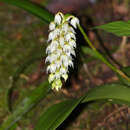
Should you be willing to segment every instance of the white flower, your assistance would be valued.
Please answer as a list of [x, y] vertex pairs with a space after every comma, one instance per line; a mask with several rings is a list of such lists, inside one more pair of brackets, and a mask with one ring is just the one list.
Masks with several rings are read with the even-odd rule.
[[61, 67], [63, 68], [60, 68], [60, 74], [66, 74], [67, 73], [67, 69], [65, 67]]
[[67, 81], [68, 75], [67, 74], [63, 74], [62, 76], [66, 82], [66, 79]]
[[70, 22], [72, 26], [76, 29], [77, 27], [78, 24], [79, 26], [79, 19], [75, 17], [73, 17]]
[[56, 26], [54, 22], [51, 22], [49, 26], [49, 30], [51, 31], [55, 29], [55, 25]]
[[72, 48], [71, 52], [67, 51], [65, 52], [66, 56], [70, 57], [71, 55], [76, 56], [75, 52]]
[[61, 75], [58, 70], [57, 72], [56, 70], [55, 74], [55, 78], [58, 79], [60, 79]]
[[64, 47], [64, 42], [65, 44], [64, 37], [60, 37], [59, 40], [60, 46], [63, 47]]
[[75, 30], [71, 27], [70, 26], [69, 31], [72, 32], [74, 34], [76, 34]]
[[45, 64], [46, 63], [50, 61], [51, 62], [50, 56], [47, 56], [45, 60]]
[[61, 49], [62, 48], [58, 48], [55, 53], [57, 56], [58, 57], [60, 57], [63, 52]]
[[70, 32], [69, 35], [70, 35], [72, 39], [76, 40], [76, 37], [74, 33]]
[[67, 42], [71, 39], [77, 40], [76, 39], [75, 34], [71, 33], [73, 32], [68, 32], [65, 37], [65, 38]]
[[69, 42], [69, 45], [72, 47], [76, 48], [76, 44], [75, 40], [71, 39]]
[[62, 65], [62, 61], [60, 60], [56, 60], [55, 63], [57, 69], [59, 69]]
[[73, 64], [72, 60], [69, 60], [68, 63], [70, 67], [74, 67]]
[[73, 51], [72, 49], [71, 54], [74, 56], [76, 56], [74, 49]]
[[56, 89], [57, 91], [62, 87], [62, 83], [60, 79], [55, 80], [52, 84], [52, 89]]
[[67, 42], [71, 39], [71, 36], [69, 32], [66, 36], [65, 34], [65, 38]]
[[55, 78], [55, 75], [54, 74], [50, 74], [48, 80], [50, 84]]
[[62, 13], [60, 13], [60, 12], [56, 14], [54, 20], [55, 23], [59, 25], [60, 24], [61, 24], [63, 17], [64, 17]]
[[[46, 50], [46, 52], [48, 55], [45, 60], [45, 64], [47, 61], [48, 63], [47, 71], [49, 74], [48, 82], [52, 84], [52, 89], [56, 89], [58, 91], [62, 86], [61, 78], [62, 79], [64, 79], [66, 81], [68, 77], [68, 68], [70, 67], [74, 67], [73, 61], [73, 56], [77, 55], [75, 54], [76, 42], [75, 32], [74, 28], [76, 28], [79, 23], [78, 19], [77, 18], [73, 16], [68, 16], [70, 17], [65, 16], [60, 12], [55, 15], [54, 21], [51, 22], [49, 26], [50, 34], [49, 32], [48, 40], [49, 44]], [[71, 24], [72, 26], [69, 25]]]
[[57, 49], [58, 45], [58, 42], [54, 40], [55, 41], [52, 41], [50, 45], [47, 47], [46, 52], [48, 54], [52, 53], [53, 52]]
[[54, 73], [56, 70], [56, 68], [55, 64], [52, 64], [47, 67], [47, 72]]
[[55, 33], [52, 31], [51, 33], [50, 31], [48, 38], [48, 42], [55, 39], [56, 37]]
[[57, 48], [59, 44], [57, 40], [53, 40], [51, 43], [51, 47], [55, 46]]
[[48, 55], [45, 60], [45, 63], [48, 62], [52, 63], [53, 62], [57, 59], [57, 56], [53, 54], [49, 55]]
[[54, 31], [55, 36], [58, 36], [60, 32], [60, 29], [56, 28]]
[[69, 65], [69, 62], [67, 61], [63, 61], [63, 64], [67, 69]]
[[62, 27], [62, 31], [64, 31], [64, 33], [67, 33], [70, 27], [69, 26], [67, 22], [65, 23], [64, 23]]
[[68, 61], [68, 57], [65, 55], [61, 55], [60, 60], [63, 62], [67, 62]]
[[63, 50], [65, 53], [70, 52], [70, 54], [72, 49], [70, 45], [65, 45], [63, 49]]

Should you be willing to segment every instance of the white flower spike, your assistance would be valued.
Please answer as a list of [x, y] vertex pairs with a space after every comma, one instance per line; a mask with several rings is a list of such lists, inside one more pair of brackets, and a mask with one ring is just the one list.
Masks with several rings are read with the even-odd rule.
[[72, 54], [73, 56], [77, 55], [75, 53], [76, 43], [76, 39], [74, 27], [76, 29], [79, 24], [79, 19], [73, 16], [68, 16], [68, 18], [66, 14], [65, 16], [60, 12], [58, 12], [55, 16], [54, 21], [51, 22], [49, 26], [49, 30], [50, 32], [48, 38], [49, 45], [48, 46], [46, 50], [47, 55], [45, 62], [48, 62], [49, 64], [47, 68], [47, 71], [49, 74], [48, 82], [52, 84], [52, 89], [54, 89], [58, 91], [62, 87], [62, 83], [61, 79], [63, 79], [66, 81], [68, 77], [68, 67], [74, 67], [72, 59], [73, 61]]

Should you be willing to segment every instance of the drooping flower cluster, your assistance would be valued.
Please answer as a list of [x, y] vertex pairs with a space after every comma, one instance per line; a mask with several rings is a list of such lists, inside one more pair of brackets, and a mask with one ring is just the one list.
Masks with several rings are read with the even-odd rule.
[[75, 56], [76, 54], [75, 55], [76, 42], [75, 32], [74, 28], [76, 29], [79, 24], [79, 19], [71, 15], [64, 15], [60, 12], [58, 12], [55, 16], [54, 21], [51, 22], [49, 26], [49, 33], [48, 40], [49, 44], [46, 50], [46, 52], [48, 55], [46, 58], [45, 62], [49, 62], [49, 64], [47, 68], [47, 72], [49, 73], [49, 79], [48, 77], [49, 83], [53, 84], [52, 85], [52, 89], [56, 89], [57, 91], [62, 87], [62, 83], [61, 78], [62, 78], [66, 81], [68, 77], [68, 67], [73, 67], [73, 61], [72, 55]]

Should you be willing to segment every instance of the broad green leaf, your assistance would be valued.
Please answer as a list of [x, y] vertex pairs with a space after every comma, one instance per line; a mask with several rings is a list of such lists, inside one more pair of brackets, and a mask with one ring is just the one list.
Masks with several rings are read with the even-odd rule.
[[97, 87], [93, 89], [88, 92], [85, 98], [82, 102], [83, 103], [92, 101], [101, 100], [107, 99], [110, 100], [108, 99], [113, 100], [118, 100], [122, 102], [122, 104], [128, 103], [127, 105], [129, 104], [130, 106], [130, 88], [126, 87], [127, 86], [120, 84], [116, 84], [117, 83], [113, 84], [108, 84]]
[[42, 114], [36, 125], [35, 130], [54, 130], [64, 121], [77, 106], [81, 101], [83, 98], [82, 96], [80, 99], [76, 99], [70, 100], [65, 101], [58, 104], [55, 104], [48, 108], [47, 111]]
[[0, 130], [7, 130], [18, 121], [22, 118], [23, 115], [31, 110], [35, 105], [39, 103], [41, 99], [45, 98], [45, 97], [48, 93], [50, 89], [48, 82], [44, 82], [44, 83], [40, 85], [40, 86], [33, 90], [33, 91], [29, 96], [25, 97], [25, 99], [17, 106], [15, 111], [10, 115], [9, 116], [7, 120], [5, 120], [5, 122], [0, 126]]
[[96, 29], [101, 29], [107, 32], [113, 33], [114, 34], [118, 36], [130, 36], [130, 21], [125, 21], [127, 22], [123, 21], [115, 21], [117, 22], [113, 22], [106, 24], [94, 27]]
[[53, 20], [53, 16], [52, 13], [49, 12], [44, 8], [40, 6], [39, 5], [32, 2], [28, 0], [0, 0], [0, 2], [8, 3], [9, 4], [14, 5], [25, 10], [34, 15], [43, 20], [44, 22], [49, 23]]
[[[130, 76], [130, 66], [126, 67], [124, 67], [121, 69], [129, 78]], [[118, 76], [119, 78], [122, 83], [124, 83], [124, 84], [129, 86], [130, 88], [130, 82], [125, 79], [119, 75]]]
[[123, 85], [115, 83], [116, 84], [108, 84], [100, 86], [89, 91], [86, 95], [81, 97], [82, 98], [71, 100], [65, 101], [58, 104], [53, 105], [46, 110], [46, 112], [44, 112], [38, 121], [36, 125], [35, 130], [55, 130], [70, 114], [73, 110], [73, 109], [77, 107], [78, 104], [85, 103], [89, 103], [93, 101], [105, 100], [107, 103], [107, 101], [111, 101], [113, 103], [125, 104], [130, 106], [130, 88], [127, 87]]

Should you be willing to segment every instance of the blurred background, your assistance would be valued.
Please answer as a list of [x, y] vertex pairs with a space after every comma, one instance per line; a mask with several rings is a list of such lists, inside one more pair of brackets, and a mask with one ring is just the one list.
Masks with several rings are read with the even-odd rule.
[[[46, 43], [48, 32], [48, 26], [34, 16], [20, 9], [13, 6], [2, 3], [0, 3], [0, 123], [2, 123], [7, 117], [9, 113], [8, 106], [13, 106], [12, 110], [15, 110], [16, 105], [28, 94], [41, 83], [47, 79], [46, 69], [46, 65], [44, 64]], [[78, 17], [82, 26], [84, 27], [89, 37], [96, 47], [102, 52], [103, 52], [105, 48], [118, 63], [119, 68], [122, 66], [130, 66], [130, 41], [128, 37], [118, 37], [108, 33], [102, 31], [98, 31], [92, 30], [92, 27], [114, 21], [124, 20], [125, 21], [130, 20], [130, 0], [32, 0], [36, 3], [46, 7], [50, 12], [55, 13], [59, 11], [66, 13], [71, 13]], [[48, 95], [46, 99], [39, 104], [30, 112], [24, 116], [24, 117], [18, 124], [17, 130], [33, 130], [36, 122], [42, 111], [52, 104], [60, 102], [61, 100], [73, 98], [77, 97], [82, 95], [92, 88], [105, 83], [109, 83], [116, 82], [118, 79], [114, 73], [105, 65], [99, 61], [92, 58], [87, 55], [82, 55], [85, 57], [81, 63], [77, 62], [76, 75], [72, 69], [72, 72], [69, 79], [60, 92], [53, 92]], [[82, 112], [76, 111], [77, 115], [77, 118], [69, 118], [58, 130], [124, 130], [130, 130], [130, 110], [127, 106], [113, 105], [104, 101], [100, 102], [96, 102], [91, 105], [87, 106], [83, 106]], [[16, 71], [21, 71], [20, 76], [15, 78], [14, 87], [13, 91], [10, 97], [12, 102], [8, 104], [7, 94], [7, 90], [12, 87], [12, 76], [15, 75]], [[79, 46], [87, 46], [87, 44], [80, 40]]]

